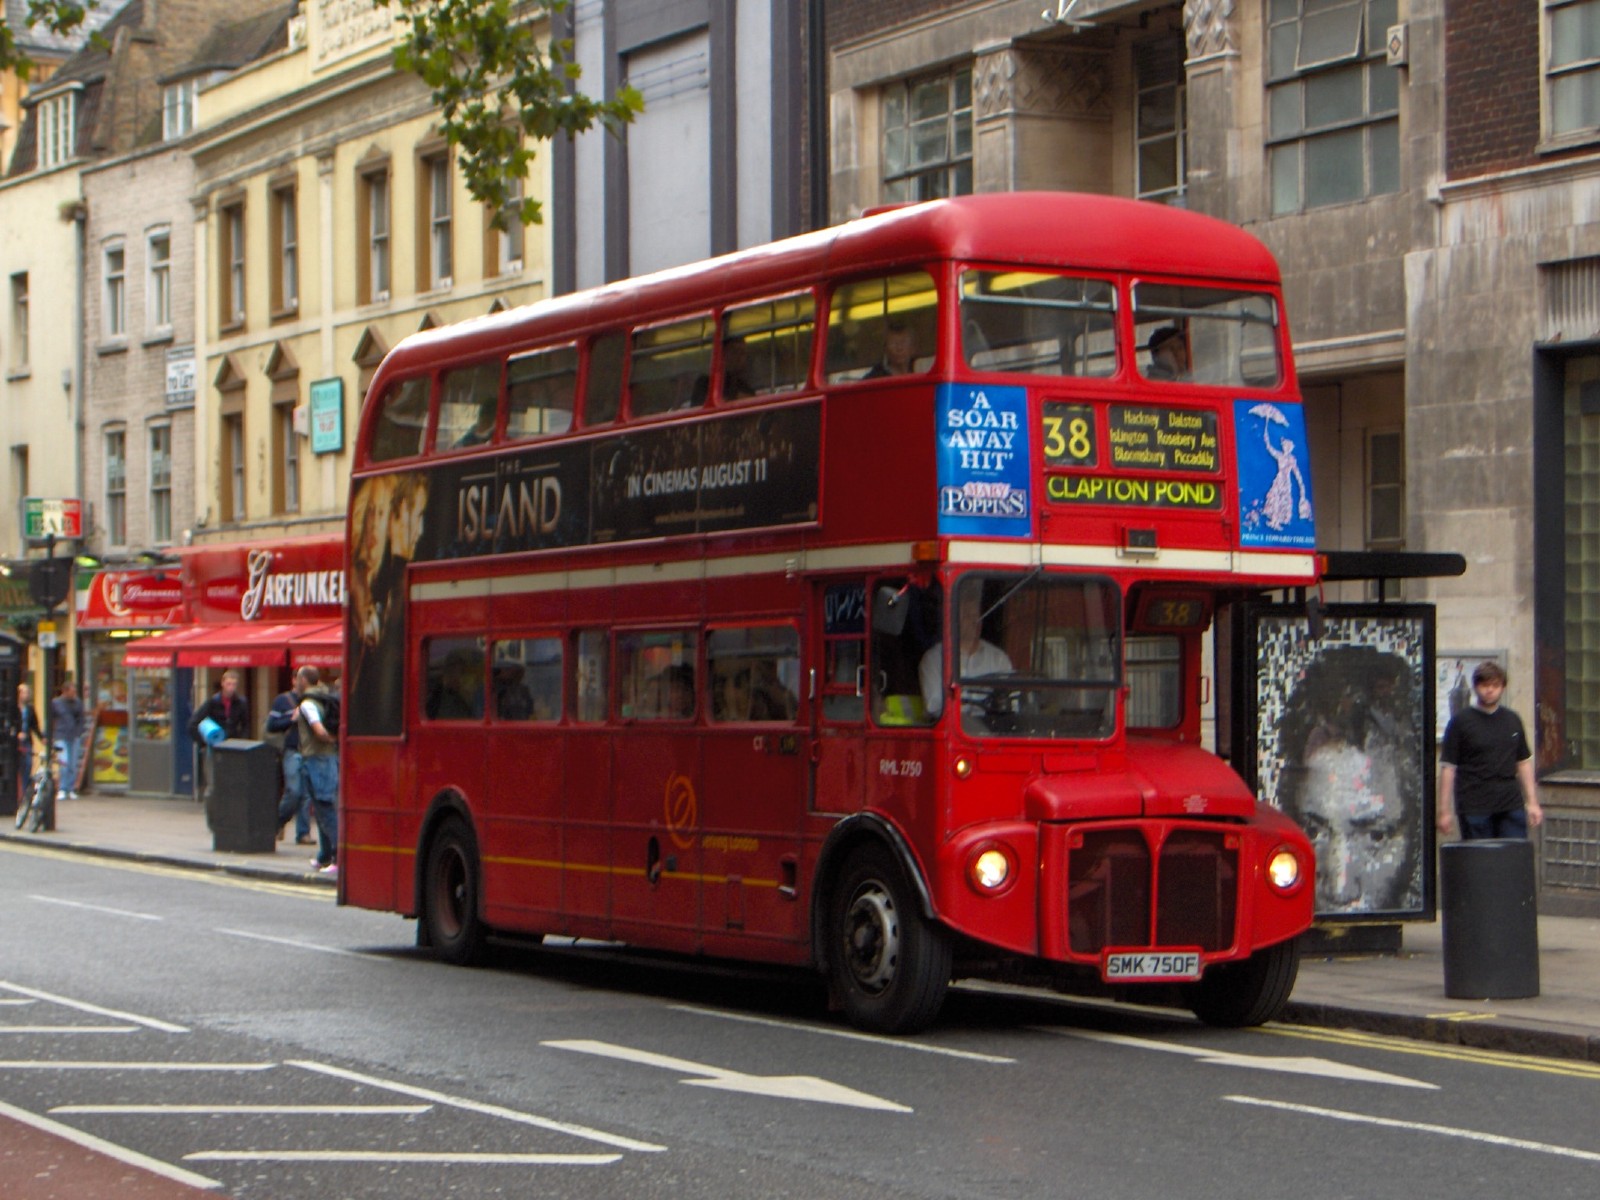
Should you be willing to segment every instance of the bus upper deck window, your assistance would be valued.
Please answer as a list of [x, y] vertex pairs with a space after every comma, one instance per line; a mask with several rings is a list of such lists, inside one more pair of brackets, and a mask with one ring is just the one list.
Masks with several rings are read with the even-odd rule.
[[475, 365], [450, 371], [444, 377], [434, 444], [436, 450], [460, 449], [486, 444], [494, 438], [499, 409], [500, 365], [496, 362]]
[[1222, 386], [1277, 387], [1283, 376], [1279, 353], [1277, 300], [1269, 294], [1214, 287], [1139, 282], [1133, 288], [1134, 327], [1139, 370], [1146, 379]]
[[814, 299], [809, 293], [741, 306], [724, 312], [720, 342], [722, 355], [720, 395], [724, 401], [802, 389], [808, 381], [815, 327]]
[[918, 271], [849, 283], [836, 288], [830, 299], [827, 336], [826, 363], [827, 380], [837, 382], [925, 372], [932, 366], [937, 339], [938, 299], [934, 282], [927, 273]]
[[632, 416], [650, 416], [678, 409], [699, 408], [708, 398], [715, 324], [709, 316], [635, 330], [631, 354], [628, 387]]
[[1117, 368], [1115, 330], [1116, 290], [1109, 281], [1022, 270], [968, 270], [962, 274], [960, 308], [963, 354], [968, 367], [981, 371], [1108, 378]]
[[604, 334], [593, 339], [589, 346], [587, 375], [584, 392], [583, 422], [585, 426], [608, 424], [616, 420], [620, 411], [624, 366], [627, 356], [627, 335], [619, 332]]
[[415, 456], [421, 452], [428, 418], [429, 380], [425, 377], [404, 380], [386, 390], [382, 398], [368, 458], [372, 462], [383, 462]]
[[508, 364], [506, 439], [516, 441], [562, 433], [571, 428], [576, 394], [578, 358], [576, 347], [565, 346], [513, 358]]

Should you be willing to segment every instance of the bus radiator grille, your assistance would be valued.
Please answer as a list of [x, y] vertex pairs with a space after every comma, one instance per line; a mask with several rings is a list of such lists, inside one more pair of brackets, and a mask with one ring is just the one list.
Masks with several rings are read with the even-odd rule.
[[[1198, 830], [1175, 830], [1166, 840], [1156, 863], [1140, 829], [1089, 831], [1069, 853], [1068, 925], [1070, 950], [1075, 954], [1094, 955], [1109, 947], [1182, 946], [1217, 952], [1233, 945], [1237, 903], [1238, 850], [1229, 848], [1224, 834]], [[1152, 898], [1159, 896], [1159, 908], [1152, 923]]]
[[1228, 847], [1224, 834], [1197, 830], [1176, 830], [1162, 847], [1159, 863], [1158, 902], [1155, 944], [1163, 946], [1197, 946], [1206, 951], [1219, 951], [1233, 945], [1237, 898], [1238, 850]]

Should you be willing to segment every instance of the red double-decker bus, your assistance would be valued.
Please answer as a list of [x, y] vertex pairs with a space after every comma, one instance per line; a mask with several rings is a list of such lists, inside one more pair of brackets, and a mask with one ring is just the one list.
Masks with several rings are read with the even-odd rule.
[[1113, 198], [1026, 193], [959, 197], [873, 214], [839, 227], [409, 337], [383, 361], [362, 416], [352, 479], [340, 845], [342, 902], [418, 917], [420, 940], [450, 961], [473, 961], [491, 932], [589, 937], [684, 952], [816, 967], [852, 1023], [881, 1031], [913, 1031], [934, 1019], [952, 978], [1014, 969], [1101, 991], [1175, 982], [1196, 1014], [1218, 1024], [1256, 1023], [1276, 1014], [1294, 985], [1297, 936], [1311, 923], [1313, 856], [1306, 839], [1202, 745], [1202, 640], [1221, 601], [1316, 582], [1308, 460], [1277, 270], [1264, 246], [1240, 230], [1196, 214]]

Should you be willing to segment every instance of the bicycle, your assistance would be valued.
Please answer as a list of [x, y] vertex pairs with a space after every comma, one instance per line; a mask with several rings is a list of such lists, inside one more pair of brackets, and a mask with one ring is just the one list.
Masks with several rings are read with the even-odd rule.
[[44, 829], [53, 811], [56, 794], [56, 782], [55, 769], [61, 751], [56, 750], [52, 752], [41, 752], [39, 756], [40, 765], [35, 772], [26, 796], [26, 802], [19, 804], [15, 820], [16, 829], [36, 833]]

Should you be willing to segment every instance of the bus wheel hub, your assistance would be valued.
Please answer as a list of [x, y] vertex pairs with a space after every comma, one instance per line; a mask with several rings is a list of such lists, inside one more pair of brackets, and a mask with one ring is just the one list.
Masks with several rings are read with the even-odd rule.
[[892, 898], [878, 887], [868, 887], [857, 893], [850, 906], [846, 924], [846, 947], [852, 973], [859, 985], [868, 990], [880, 990], [893, 980], [899, 952], [898, 918]]

